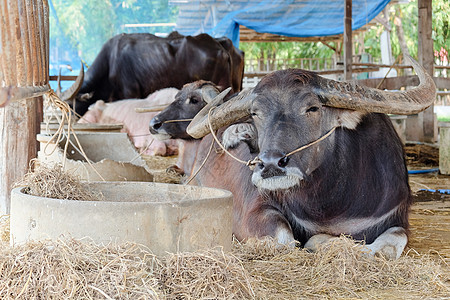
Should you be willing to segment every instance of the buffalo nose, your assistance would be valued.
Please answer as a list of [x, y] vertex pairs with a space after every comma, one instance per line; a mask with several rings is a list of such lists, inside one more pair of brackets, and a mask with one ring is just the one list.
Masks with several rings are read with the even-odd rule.
[[261, 170], [261, 175], [263, 178], [267, 178], [275, 176], [281, 176], [286, 174], [285, 169], [289, 162], [289, 157], [286, 156], [285, 153], [278, 151], [267, 151], [259, 156], [260, 160], [259, 167]]
[[154, 117], [150, 122], [149, 128], [151, 133], [156, 134], [158, 130], [163, 124], [158, 118], [159, 117]]

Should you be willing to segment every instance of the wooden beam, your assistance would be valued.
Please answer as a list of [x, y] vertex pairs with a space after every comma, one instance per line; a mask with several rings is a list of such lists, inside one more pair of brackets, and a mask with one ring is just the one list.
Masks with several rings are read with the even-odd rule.
[[[433, 74], [433, 41], [431, 37], [432, 33], [432, 0], [418, 0], [418, 52], [419, 62], [431, 76]], [[433, 105], [423, 112], [423, 129], [424, 141], [433, 143], [437, 141], [437, 125], [435, 118]]]
[[345, 0], [345, 4], [344, 25], [344, 76], [345, 80], [352, 80], [352, 0]]
[[[247, 77], [263, 77], [268, 74], [272, 73], [272, 71], [268, 72], [245, 72], [244, 76]], [[320, 75], [340, 74], [341, 74], [345, 71], [341, 69], [342, 70], [334, 70], [316, 71], [312, 71]], [[353, 73], [357, 73], [374, 72], [379, 70], [379, 68], [353, 68], [352, 71]]]
[[[240, 26], [240, 42], [328, 42], [326, 43], [332, 42], [343, 41], [343, 34], [337, 35], [326, 36], [304, 37], [296, 37], [279, 35], [267, 33], [260, 33], [241, 25]], [[367, 31], [371, 24], [367, 24], [361, 28], [353, 31], [353, 34], [358, 34]]]
[[41, 86], [19, 87], [14, 86], [10, 87], [4, 87], [0, 88], [0, 107], [6, 106], [9, 102], [14, 101], [22, 100], [41, 96], [50, 91], [50, 86], [48, 84]]

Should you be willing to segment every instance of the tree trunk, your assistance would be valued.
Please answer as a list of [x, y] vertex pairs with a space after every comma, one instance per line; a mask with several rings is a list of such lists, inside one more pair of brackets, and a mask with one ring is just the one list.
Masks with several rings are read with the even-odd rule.
[[[404, 32], [401, 20], [402, 18], [402, 13], [401, 9], [397, 4], [396, 9], [396, 15], [394, 19], [394, 24], [396, 29], [396, 33], [398, 38], [401, 50], [404, 58], [406, 55], [410, 55], [410, 53], [406, 43]], [[411, 75], [412, 71], [409, 69], [405, 69], [404, 71], [406, 76]]]
[[264, 56], [265, 58], [264, 51], [261, 47], [260, 52], [260, 56], [258, 61], [259, 67], [259, 71], [265, 71], [265, 65], [264, 60], [265, 62]]

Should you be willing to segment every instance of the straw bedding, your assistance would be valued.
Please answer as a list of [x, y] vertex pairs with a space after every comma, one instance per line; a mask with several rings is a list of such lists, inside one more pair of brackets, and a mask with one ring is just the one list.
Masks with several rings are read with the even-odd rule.
[[348, 238], [342, 237], [312, 254], [300, 249], [276, 248], [271, 241], [260, 242], [252, 241], [245, 244], [235, 243], [232, 253], [225, 253], [216, 248], [190, 253], [169, 254], [163, 257], [156, 257], [145, 247], [129, 243], [119, 245], [97, 246], [88, 241], [65, 240], [43, 243], [31, 243], [22, 246], [10, 247], [3, 242], [0, 246], [0, 299], [7, 299], [114, 299], [287, 299], [332, 298], [358, 299], [365, 298], [384, 299], [439, 299], [450, 297], [449, 280], [449, 267], [436, 257], [408, 253], [396, 261], [388, 261], [381, 257], [372, 258], [366, 257], [360, 247]]
[[[244, 299], [435, 299], [450, 298], [450, 266], [438, 255], [425, 255], [409, 250], [397, 261], [389, 261], [381, 257], [368, 257], [361, 245], [343, 236], [326, 244], [313, 254], [299, 248], [292, 249], [278, 246], [270, 239], [261, 241], [251, 240], [246, 243], [234, 242], [232, 253], [225, 253], [219, 249], [211, 249], [188, 253], [170, 253], [162, 257], [157, 257], [144, 246], [128, 243], [103, 246], [93, 244], [89, 239], [79, 240], [68, 239], [42, 243], [35, 242], [12, 247], [6, 242], [0, 242], [0, 299]], [[67, 194], [59, 194], [66, 189], [73, 199], [80, 187], [73, 185], [72, 179], [67, 182], [68, 176], [57, 177], [54, 173], [65, 175], [59, 166], [51, 170], [37, 169], [20, 183], [29, 186], [30, 192], [35, 189], [31, 187], [33, 182], [44, 183], [39, 190], [49, 197], [70, 198]], [[2, 241], [6, 241], [8, 226], [2, 226]], [[49, 188], [59, 190], [50, 193]]]

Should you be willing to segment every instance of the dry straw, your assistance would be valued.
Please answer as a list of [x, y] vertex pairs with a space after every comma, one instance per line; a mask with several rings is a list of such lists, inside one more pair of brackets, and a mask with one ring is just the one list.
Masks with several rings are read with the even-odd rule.
[[409, 253], [395, 261], [388, 261], [381, 257], [371, 258], [366, 256], [359, 245], [346, 237], [342, 237], [326, 245], [316, 253], [310, 253], [301, 249], [277, 248], [270, 239], [263, 242], [251, 241], [245, 244], [235, 243], [232, 253], [225, 253], [219, 249], [206, 250], [193, 253], [169, 254], [163, 257], [156, 257], [145, 247], [129, 243], [119, 245], [97, 246], [88, 241], [64, 240], [45, 243], [32, 243], [22, 246], [11, 247], [0, 243], [0, 299], [201, 299], [441, 299], [450, 297], [449, 280], [449, 267], [439, 257]]
[[[244, 244], [235, 242], [232, 253], [225, 253], [218, 248], [190, 253], [167, 254], [163, 257], [157, 257], [146, 247], [128, 243], [118, 245], [98, 246], [87, 240], [82, 241], [67, 239], [44, 243], [31, 243], [20, 246], [11, 247], [6, 243], [0, 243], [0, 299], [441, 299], [450, 298], [450, 267], [439, 255], [423, 255], [410, 251], [397, 260], [389, 261], [381, 257], [369, 257], [361, 245], [346, 237], [341, 237], [325, 245], [314, 254], [301, 249], [276, 246], [272, 240], [251, 240]], [[94, 195], [78, 179], [63, 171], [62, 166], [56, 165], [52, 168], [42, 165], [35, 168], [33, 172], [28, 173], [18, 185], [25, 186], [29, 194], [62, 199], [95, 200]]]
[[97, 201], [102, 199], [102, 195], [98, 192], [91, 191], [86, 183], [81, 182], [79, 178], [75, 177], [71, 174], [63, 169], [63, 166], [59, 164], [55, 164], [52, 166], [41, 164], [35, 164], [35, 160], [31, 162], [30, 170], [24, 177], [14, 184], [14, 187], [24, 187], [24, 192], [31, 195], [43, 197], [70, 200], [76, 200]]

